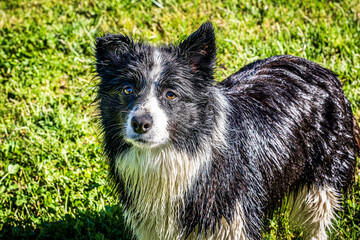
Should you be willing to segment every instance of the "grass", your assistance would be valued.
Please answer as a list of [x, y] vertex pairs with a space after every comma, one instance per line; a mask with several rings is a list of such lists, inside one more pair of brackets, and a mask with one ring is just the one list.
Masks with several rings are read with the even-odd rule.
[[[218, 2], [214, 0], [204, 1], [125, 1], [105, 0], [99, 1], [41, 0], [25, 1], [0, 1], [0, 239], [130, 239], [130, 234], [124, 225], [121, 210], [107, 181], [108, 168], [102, 156], [95, 106], [92, 102], [94, 98], [93, 55], [94, 38], [106, 32], [121, 32], [145, 39], [152, 43], [178, 41], [195, 30], [205, 21], [211, 20], [216, 29], [218, 48], [218, 63], [216, 77], [220, 80], [252, 61], [278, 54], [290, 54], [307, 58], [335, 71], [339, 76], [346, 95], [352, 103], [355, 116], [360, 120], [360, 2], [355, 0], [333, 1], [279, 1], [262, 0]], [[357, 175], [357, 180], [331, 233], [331, 239], [360, 239], [360, 183]], [[286, 214], [280, 213], [269, 221], [264, 239], [301, 239], [301, 233], [288, 225]]]

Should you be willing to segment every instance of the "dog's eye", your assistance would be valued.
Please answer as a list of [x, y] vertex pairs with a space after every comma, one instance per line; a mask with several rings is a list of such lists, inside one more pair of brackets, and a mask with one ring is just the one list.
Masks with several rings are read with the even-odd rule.
[[123, 90], [123, 94], [125, 95], [129, 95], [133, 93], [133, 88], [131, 87], [125, 87]]
[[175, 99], [176, 98], [176, 94], [170, 91], [169, 90], [166, 94], [166, 97], [171, 100]]

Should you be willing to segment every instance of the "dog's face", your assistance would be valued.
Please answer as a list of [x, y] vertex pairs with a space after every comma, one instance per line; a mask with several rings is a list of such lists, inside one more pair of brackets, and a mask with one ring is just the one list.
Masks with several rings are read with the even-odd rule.
[[97, 72], [101, 79], [99, 85], [98, 96], [100, 103], [101, 118], [104, 129], [106, 141], [121, 142], [139, 147], [149, 148], [166, 145], [170, 142], [174, 145], [184, 145], [183, 142], [192, 142], [196, 145], [201, 135], [211, 128], [212, 121], [211, 117], [211, 108], [209, 104], [210, 92], [213, 85], [213, 69], [216, 55], [214, 31], [210, 23], [206, 23], [198, 30], [177, 46], [166, 46], [154, 47], [147, 44], [135, 42], [127, 36], [109, 34], [96, 40], [96, 62]]

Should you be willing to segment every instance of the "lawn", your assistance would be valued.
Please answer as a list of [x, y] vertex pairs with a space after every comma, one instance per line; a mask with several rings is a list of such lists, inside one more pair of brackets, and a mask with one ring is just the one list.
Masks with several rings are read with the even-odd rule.
[[[150, 43], [177, 42], [195, 30], [205, 21], [211, 20], [216, 30], [218, 49], [218, 60], [216, 78], [220, 81], [244, 65], [258, 59], [280, 54], [289, 54], [303, 57], [321, 64], [337, 73], [342, 83], [346, 95], [352, 103], [355, 116], [360, 121], [360, 2], [356, 0], [332, 1], [285, 1], [256, 0], [246, 1], [176, 1], [133, 1], [97, 0], [74, 1], [66, 0], [4, 0], [0, 4], [0, 239], [130, 239], [130, 234], [123, 222], [121, 207], [117, 202], [107, 178], [108, 167], [103, 157], [100, 143], [101, 137], [98, 123], [96, 106], [93, 102], [98, 79], [94, 78], [93, 52], [94, 38], [108, 32], [131, 34], [136, 39], [147, 39]], [[357, 175], [353, 191], [347, 198], [331, 233], [331, 239], [360, 239], [360, 182]], [[302, 239], [299, 231], [290, 228], [286, 214], [281, 213], [269, 220], [264, 233], [264, 239]]]

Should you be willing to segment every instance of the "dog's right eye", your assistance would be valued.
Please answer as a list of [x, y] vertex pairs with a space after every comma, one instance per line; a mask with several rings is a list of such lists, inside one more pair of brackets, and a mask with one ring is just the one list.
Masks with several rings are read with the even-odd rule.
[[171, 100], [175, 99], [176, 98], [176, 94], [174, 92], [170, 91], [169, 90], [166, 94], [166, 97]]
[[133, 88], [131, 87], [125, 87], [123, 90], [123, 94], [126, 95], [134, 94], [133, 93]]

